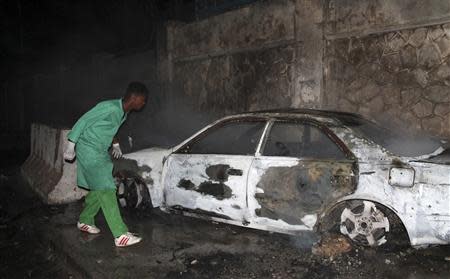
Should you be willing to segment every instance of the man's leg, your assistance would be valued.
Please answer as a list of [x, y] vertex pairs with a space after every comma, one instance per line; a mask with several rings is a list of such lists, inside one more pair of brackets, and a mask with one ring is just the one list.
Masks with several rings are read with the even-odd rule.
[[100, 202], [97, 198], [97, 195], [93, 192], [95, 191], [90, 191], [87, 195], [85, 199], [84, 209], [81, 213], [79, 218], [79, 222], [82, 223], [93, 226], [95, 225], [95, 217], [98, 212], [100, 208]]
[[97, 191], [93, 191], [98, 199], [99, 203], [109, 227], [114, 237], [116, 238], [128, 232], [128, 228], [124, 223], [121, 216], [116, 196], [116, 190], [99, 190]]

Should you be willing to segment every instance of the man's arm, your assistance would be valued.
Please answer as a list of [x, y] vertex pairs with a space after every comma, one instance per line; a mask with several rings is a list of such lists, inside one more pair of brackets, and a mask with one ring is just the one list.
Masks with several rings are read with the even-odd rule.
[[111, 107], [103, 105], [98, 105], [93, 108], [84, 114], [76, 123], [71, 130], [68, 135], [68, 140], [76, 144], [80, 136], [81, 136], [85, 129], [89, 127], [97, 121], [102, 119], [112, 112]]

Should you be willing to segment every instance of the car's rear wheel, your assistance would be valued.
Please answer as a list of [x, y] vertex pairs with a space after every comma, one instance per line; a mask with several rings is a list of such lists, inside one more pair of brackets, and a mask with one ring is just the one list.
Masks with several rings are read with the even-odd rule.
[[340, 232], [350, 238], [356, 244], [364, 246], [379, 246], [387, 242], [386, 237], [390, 230], [390, 222], [387, 216], [379, 209], [376, 206], [373, 202], [367, 201], [357, 201], [352, 203], [347, 203], [344, 209], [342, 210], [340, 218]]
[[406, 232], [402, 223], [395, 213], [383, 206], [370, 201], [362, 200], [353, 200], [340, 203], [326, 219], [334, 225], [328, 225], [328, 231], [336, 231], [348, 237], [352, 242], [358, 246], [378, 247], [384, 244], [395, 245], [403, 245], [408, 243]]
[[147, 187], [145, 183], [137, 177], [131, 177], [120, 175], [116, 175], [115, 178], [117, 190], [116, 194], [121, 207], [129, 209], [141, 209], [152, 208], [151, 198]]

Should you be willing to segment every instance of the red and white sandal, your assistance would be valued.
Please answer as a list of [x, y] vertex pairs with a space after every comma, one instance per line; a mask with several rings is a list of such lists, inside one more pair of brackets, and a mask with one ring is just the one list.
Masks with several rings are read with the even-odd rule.
[[86, 232], [92, 234], [99, 234], [101, 230], [94, 225], [88, 225], [83, 223], [77, 222], [77, 228], [81, 231]]
[[118, 247], [124, 247], [133, 245], [139, 243], [142, 239], [142, 238], [135, 235], [132, 233], [128, 232], [116, 238], [115, 239], [115, 245]]

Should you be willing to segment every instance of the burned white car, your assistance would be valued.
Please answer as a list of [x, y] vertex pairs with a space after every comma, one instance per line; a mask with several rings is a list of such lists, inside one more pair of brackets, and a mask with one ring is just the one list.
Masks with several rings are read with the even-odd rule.
[[375, 246], [394, 240], [399, 235], [392, 233], [402, 231], [411, 245], [450, 244], [450, 152], [445, 141], [431, 138], [414, 139], [394, 132], [355, 114], [327, 111], [290, 109], [286, 110], [253, 112], [226, 117], [206, 127], [176, 147], [169, 149], [152, 148], [129, 154], [114, 163], [118, 186], [118, 195], [121, 205], [131, 207], [159, 207], [165, 211], [210, 218], [214, 220], [259, 229], [294, 234], [298, 232], [338, 230], [358, 245]]

